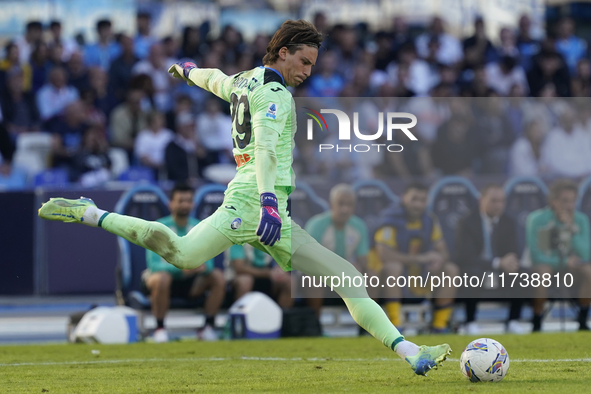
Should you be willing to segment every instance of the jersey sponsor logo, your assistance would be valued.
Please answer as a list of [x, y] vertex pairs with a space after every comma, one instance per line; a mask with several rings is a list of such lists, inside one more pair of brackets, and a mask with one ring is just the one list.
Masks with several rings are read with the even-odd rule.
[[278, 87], [276, 88], [271, 88], [270, 90], [274, 92], [278, 92], [283, 90], [282, 89]]
[[238, 155], [234, 155], [235, 160], [237, 164], [237, 168], [239, 168], [244, 165], [251, 160], [251, 157], [247, 154], [240, 154]]
[[275, 120], [276, 119], [277, 111], [277, 105], [274, 103], [270, 103], [268, 109], [265, 116], [271, 118]]

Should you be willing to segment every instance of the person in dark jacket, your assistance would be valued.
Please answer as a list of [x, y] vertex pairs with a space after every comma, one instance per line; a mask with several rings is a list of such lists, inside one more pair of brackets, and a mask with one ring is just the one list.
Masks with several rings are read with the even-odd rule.
[[[501, 185], [492, 184], [484, 187], [481, 193], [479, 204], [479, 211], [472, 212], [458, 222], [455, 245], [456, 253], [455, 260], [459, 267], [462, 274], [473, 275], [480, 277], [485, 272], [498, 271], [508, 273], [515, 273], [519, 271], [519, 252], [517, 243], [516, 224], [513, 219], [504, 214], [506, 195]], [[522, 299], [513, 299], [507, 324], [507, 330], [512, 333], [525, 333], [517, 321], [521, 315]], [[476, 310], [479, 299], [469, 298], [466, 302], [466, 327], [468, 335], [478, 335], [479, 329], [475, 321]]]
[[165, 163], [168, 179], [177, 182], [186, 182], [195, 179], [199, 177], [197, 160], [199, 155], [206, 154], [197, 142], [195, 134], [195, 122], [192, 114], [185, 112], [177, 115], [175, 120], [176, 128], [175, 138], [169, 142], [165, 149]]

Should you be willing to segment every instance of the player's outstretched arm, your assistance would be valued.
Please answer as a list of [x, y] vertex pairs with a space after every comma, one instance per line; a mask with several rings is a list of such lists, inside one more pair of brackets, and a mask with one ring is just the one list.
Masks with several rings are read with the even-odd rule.
[[231, 92], [232, 79], [218, 69], [206, 69], [198, 68], [193, 62], [181, 62], [171, 65], [168, 71], [175, 78], [185, 80], [189, 86], [198, 86], [212, 93], [226, 101], [230, 101], [229, 96]]
[[272, 246], [280, 240], [281, 230], [281, 220], [278, 210], [278, 202], [275, 194], [275, 186], [277, 174], [277, 156], [276, 151], [279, 140], [291, 111], [291, 95], [282, 89], [276, 90], [270, 90], [275, 84], [270, 84], [261, 89], [255, 91], [250, 98], [250, 108], [252, 116], [252, 125], [254, 136], [254, 159], [257, 185], [261, 200], [261, 212], [260, 221], [257, 231], [260, 240], [263, 244]]

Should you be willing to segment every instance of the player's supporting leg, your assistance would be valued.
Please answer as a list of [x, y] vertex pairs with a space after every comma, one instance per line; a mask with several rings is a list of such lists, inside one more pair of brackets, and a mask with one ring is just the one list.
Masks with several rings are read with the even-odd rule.
[[162, 223], [145, 220], [129, 216], [106, 212], [98, 209], [92, 200], [87, 199], [69, 200], [55, 197], [43, 205], [39, 210], [39, 216], [45, 219], [84, 224], [95, 227], [100, 227], [133, 243], [157, 253], [167, 261], [178, 268], [183, 269], [195, 268], [221, 253], [234, 243], [219, 231], [204, 221], [195, 226], [185, 237], [180, 237]]
[[[366, 289], [362, 286], [351, 286], [347, 280], [346, 284], [342, 283], [334, 289], [343, 299], [355, 321], [373, 336], [385, 345], [395, 351], [402, 358], [409, 362], [416, 374], [425, 375], [430, 368], [435, 368], [443, 362], [451, 351], [450, 347], [446, 344], [434, 347], [417, 346], [411, 342], [405, 340], [396, 327], [390, 321], [380, 306], [368, 296]], [[304, 275], [319, 277], [350, 277], [352, 283], [364, 283], [360, 281], [354, 282], [355, 277], [363, 278], [353, 265], [334, 253], [314, 241], [300, 246], [292, 256], [292, 268], [301, 271]]]

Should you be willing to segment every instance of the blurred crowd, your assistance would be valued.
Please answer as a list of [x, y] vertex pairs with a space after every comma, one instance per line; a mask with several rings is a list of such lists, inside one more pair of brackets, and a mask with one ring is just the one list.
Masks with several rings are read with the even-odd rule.
[[[380, 110], [403, 109], [418, 116], [419, 144], [404, 144], [404, 153], [344, 159], [345, 163], [318, 156], [300, 132], [298, 157], [310, 159], [301, 165], [301, 174], [333, 175], [354, 168], [347, 177], [432, 176], [447, 174], [480, 174], [562, 176], [581, 177], [591, 174], [591, 118], [585, 99], [558, 100], [563, 97], [590, 97], [591, 71], [586, 40], [576, 35], [575, 22], [566, 16], [541, 39], [530, 36], [531, 22], [527, 15], [520, 16], [517, 30], [502, 28], [498, 37], [487, 37], [484, 19], [475, 19], [473, 36], [458, 38], [446, 32], [445, 20], [435, 16], [417, 36], [401, 16], [394, 19], [390, 30], [371, 33], [366, 25], [329, 25], [324, 13], [317, 13], [313, 21], [326, 38], [311, 77], [293, 91], [295, 97], [394, 97], [372, 104]], [[97, 42], [63, 36], [61, 21], [27, 23], [22, 35], [7, 42], [0, 64], [0, 183], [9, 188], [33, 186], [36, 173], [50, 169], [65, 171], [68, 181], [94, 187], [110, 180], [124, 179], [127, 170], [141, 167], [154, 180], [193, 181], [208, 177], [207, 167], [214, 165], [232, 165], [231, 122], [227, 104], [200, 89], [191, 88], [168, 76], [167, 67], [181, 59], [192, 59], [199, 67], [217, 67], [229, 75], [261, 65], [270, 37], [261, 33], [247, 43], [236, 28], [228, 24], [217, 38], [210, 33], [210, 23], [184, 27], [180, 36], [156, 37], [151, 31], [151, 14], [139, 13], [136, 20], [137, 34], [132, 37], [118, 32], [108, 19], [96, 22]], [[529, 96], [541, 99], [522, 99]]]

